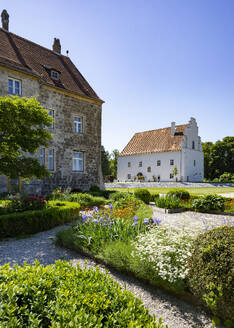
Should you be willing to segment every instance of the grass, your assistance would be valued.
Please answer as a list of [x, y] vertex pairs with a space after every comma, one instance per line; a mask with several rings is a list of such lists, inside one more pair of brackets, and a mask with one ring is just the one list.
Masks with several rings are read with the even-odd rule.
[[[183, 187], [183, 189], [187, 190], [190, 194], [199, 195], [205, 195], [213, 193], [234, 193], [234, 187]], [[174, 189], [175, 188], [167, 187], [154, 187], [150, 188], [143, 188], [146, 189], [153, 194], [154, 193], [167, 193], [170, 189]], [[133, 192], [139, 188], [107, 188], [107, 190], [113, 190], [127, 192]]]

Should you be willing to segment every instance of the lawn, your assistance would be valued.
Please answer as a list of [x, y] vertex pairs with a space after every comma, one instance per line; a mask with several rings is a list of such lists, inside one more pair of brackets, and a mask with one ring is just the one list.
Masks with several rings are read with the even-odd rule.
[[[197, 195], [204, 195], [214, 193], [234, 193], [234, 187], [189, 187], [185, 187], [181, 188], [184, 189], [188, 191], [189, 193]], [[143, 188], [148, 190], [152, 193], [167, 193], [170, 189], [174, 189], [176, 188], [166, 187], [154, 187], [150, 188]], [[114, 190], [119, 191], [134, 192], [137, 188], [107, 188], [107, 190]]]

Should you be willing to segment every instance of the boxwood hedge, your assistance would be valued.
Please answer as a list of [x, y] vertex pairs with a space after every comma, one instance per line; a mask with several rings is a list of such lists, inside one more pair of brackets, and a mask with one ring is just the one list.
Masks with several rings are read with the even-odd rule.
[[64, 202], [60, 203], [55, 201], [50, 201], [48, 208], [42, 210], [28, 211], [23, 212], [0, 215], [0, 238], [13, 237], [24, 234], [31, 234], [50, 229], [56, 226], [63, 224], [72, 220], [78, 217], [80, 205], [77, 203], [68, 202]]
[[103, 327], [112, 327], [147, 328], [151, 327], [160, 328], [164, 327], [160, 319], [158, 323], [155, 317], [150, 316], [148, 310], [144, 308], [143, 303], [130, 292], [122, 289], [118, 283], [114, 281], [111, 277], [101, 272], [97, 269], [81, 269], [79, 265], [75, 268], [70, 263], [58, 261], [55, 264], [44, 267], [37, 262], [33, 266], [25, 264], [23, 267], [17, 266], [10, 268], [8, 263], [0, 268], [0, 327], [94, 327], [98, 328]]

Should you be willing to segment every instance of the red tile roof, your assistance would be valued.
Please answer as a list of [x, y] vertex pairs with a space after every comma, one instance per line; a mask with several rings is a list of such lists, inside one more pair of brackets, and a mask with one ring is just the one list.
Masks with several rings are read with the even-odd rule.
[[135, 134], [120, 154], [120, 156], [136, 155], [145, 154], [164, 152], [172, 152], [181, 150], [181, 142], [184, 136], [185, 131], [185, 127], [187, 127], [187, 124], [183, 125], [179, 125], [175, 126], [175, 135], [171, 137], [171, 127], [164, 128], [155, 130], [140, 132]]
[[[0, 65], [6, 66], [10, 68], [22, 71], [26, 73], [34, 75], [38, 77], [46, 84], [66, 90], [75, 93], [79, 95], [97, 100], [101, 100], [72, 62], [69, 57], [56, 53], [51, 50], [23, 38], [0, 28]], [[50, 69], [54, 69], [60, 73], [59, 80], [52, 79], [50, 75]]]

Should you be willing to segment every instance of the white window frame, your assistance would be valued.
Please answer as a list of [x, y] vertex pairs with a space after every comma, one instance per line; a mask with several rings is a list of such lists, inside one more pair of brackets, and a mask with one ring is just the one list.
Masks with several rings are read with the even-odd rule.
[[[9, 77], [8, 80], [8, 94], [18, 95], [21, 96], [22, 88], [22, 81], [14, 78]], [[19, 84], [19, 93], [16, 93], [15, 90], [16, 90], [15, 85], [17, 81]], [[9, 91], [9, 83], [10, 79], [12, 82], [12, 92]]]
[[39, 159], [40, 165], [45, 165], [45, 148], [39, 148]]
[[78, 116], [74, 116], [73, 122], [74, 132], [77, 133], [82, 134], [83, 132], [83, 118]]
[[73, 164], [72, 165], [72, 170], [75, 172], [84, 172], [84, 152], [77, 151], [73, 151], [73, 156], [72, 160]]
[[161, 160], [157, 160], [157, 166], [161, 166]]
[[131, 178], [131, 174], [128, 174], [127, 177], [129, 181]]
[[[49, 149], [48, 152], [48, 170], [50, 171], [54, 171], [54, 149]], [[52, 167], [51, 164], [51, 162], [52, 163]], [[52, 158], [52, 162], [51, 161]]]
[[139, 167], [142, 167], [142, 161], [139, 161]]
[[[55, 114], [55, 110], [51, 109], [48, 109], [48, 113], [50, 117], [54, 120]], [[54, 126], [54, 121], [50, 127], [49, 125], [49, 129], [54, 129], [55, 125]]]
[[174, 159], [170, 159], [170, 165], [174, 165]]
[[173, 173], [170, 173], [170, 179], [173, 179], [174, 177]]
[[150, 173], [151, 173], [151, 166], [147, 167], [147, 172]]
[[131, 167], [131, 162], [128, 162], [128, 167]]

